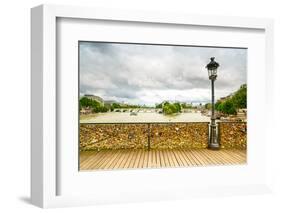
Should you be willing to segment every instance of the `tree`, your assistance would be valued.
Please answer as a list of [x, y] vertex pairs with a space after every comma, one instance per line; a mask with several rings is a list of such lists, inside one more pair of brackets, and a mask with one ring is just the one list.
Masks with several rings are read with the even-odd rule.
[[181, 112], [181, 104], [177, 102], [173, 104], [176, 108], [177, 113], [178, 112]]
[[163, 108], [164, 115], [165, 114], [172, 114], [180, 112], [181, 108], [180, 104], [178, 103], [174, 103], [174, 104], [167, 102], [166, 102], [162, 105], [164, 105]]
[[159, 109], [162, 108], [162, 103], [158, 104], [157, 105], [156, 103], [155, 108]]
[[163, 106], [171, 104], [167, 101], [166, 101], [162, 103]]
[[192, 109], [192, 104], [182, 103], [181, 106], [183, 109]]
[[207, 103], [204, 105], [205, 109], [209, 109], [207, 110], [211, 109], [212, 105], [211, 107], [211, 103]]
[[222, 107], [222, 103], [223, 104], [221, 101], [217, 101], [215, 104], [215, 110], [220, 111], [221, 111]]
[[84, 97], [80, 99], [79, 108], [82, 109], [84, 107], [89, 107], [91, 108], [93, 113], [104, 112], [106, 112], [110, 109], [106, 107], [101, 105], [98, 101], [90, 99], [86, 97]]
[[245, 84], [243, 85], [241, 85], [240, 89], [236, 92], [235, 93], [233, 97], [232, 98], [233, 103], [236, 109], [245, 108], [247, 108], [247, 85]]
[[111, 108], [110, 106], [111, 111], [115, 111], [113, 110], [115, 109], [121, 108], [121, 105], [117, 103], [112, 103]]
[[221, 110], [222, 112], [229, 115], [231, 114], [235, 114], [237, 113], [234, 105], [231, 99], [229, 99], [222, 103]]
[[243, 108], [247, 108], [247, 86], [248, 85], [244, 84], [240, 86], [239, 90], [236, 91], [233, 96], [229, 98], [223, 102], [219, 101], [216, 102], [215, 107], [216, 110], [222, 112], [226, 114], [236, 114], [238, 109]]
[[92, 106], [92, 102], [91, 101], [93, 100], [86, 98], [88, 97], [84, 97], [80, 99], [80, 106], [83, 107], [88, 107]]

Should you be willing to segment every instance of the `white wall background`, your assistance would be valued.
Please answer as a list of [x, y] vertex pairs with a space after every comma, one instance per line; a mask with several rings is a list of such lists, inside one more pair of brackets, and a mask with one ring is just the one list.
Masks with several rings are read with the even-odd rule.
[[[1, 99], [0, 110], [0, 136], [1, 140], [0, 157], [0, 212], [36, 212], [41, 210], [29, 204], [29, 198], [30, 158], [29, 154], [30, 144], [30, 8], [43, 3], [67, 4], [85, 6], [106, 7], [128, 9], [148, 10], [166, 12], [181, 12], [195, 14], [208, 14], [238, 16], [261, 17], [273, 18], [275, 22], [275, 83], [275, 89], [273, 93], [276, 101], [272, 107], [275, 111], [276, 132], [280, 129], [279, 121], [281, 113], [276, 109], [281, 109], [280, 99], [281, 77], [281, 47], [281, 17], [279, 1], [269, 0], [252, 1], [240, 0], [204, 0], [182, 0], [165, 1], [161, 0], [137, 0], [133, 1], [85, 0], [76, 1], [72, 0], [41, 1], [37, 0], [10, 0], [1, 2], [0, 13], [0, 24], [1, 28], [0, 35], [0, 74], [0, 95]], [[80, 211], [87, 212], [145, 212], [149, 211], [160, 212], [236, 212], [280, 212], [281, 188], [281, 168], [280, 163], [281, 139], [275, 136], [275, 140], [271, 142], [276, 144], [273, 153], [273, 165], [276, 169], [274, 179], [275, 184], [274, 194], [270, 195], [215, 198], [206, 198], [181, 201], [129, 204], [74, 208], [66, 210], [72, 212]], [[55, 209], [46, 211], [59, 212], [67, 209]]]

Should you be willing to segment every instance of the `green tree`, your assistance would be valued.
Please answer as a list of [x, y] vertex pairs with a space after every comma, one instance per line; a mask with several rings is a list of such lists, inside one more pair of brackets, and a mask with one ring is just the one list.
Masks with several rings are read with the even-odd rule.
[[185, 109], [187, 108], [187, 104], [186, 103], [182, 103], [181, 106], [184, 110]]
[[230, 115], [231, 114], [235, 114], [237, 113], [234, 105], [232, 100], [230, 99], [228, 100], [227, 100], [224, 102], [223, 103], [221, 107], [221, 111], [226, 114]]
[[160, 109], [158, 108], [162, 108], [162, 103], [158, 104], [157, 105], [156, 103], [155, 108]]
[[245, 108], [247, 108], [247, 85], [245, 84], [240, 87], [240, 89], [236, 92], [235, 92], [234, 96], [231, 98], [236, 109]]
[[192, 104], [182, 103], [181, 106], [181, 108], [186, 109], [192, 109]]
[[222, 112], [226, 114], [236, 114], [238, 109], [243, 108], [247, 108], [247, 86], [248, 85], [244, 84], [240, 86], [239, 90], [236, 91], [232, 97], [223, 102], [219, 101], [216, 102], [215, 107], [216, 110]]
[[177, 102], [173, 104], [176, 108], [177, 113], [178, 112], [181, 112], [181, 104]]
[[117, 103], [113, 103], [110, 108], [112, 112], [115, 108], [116, 109], [121, 108], [121, 105]]
[[207, 103], [204, 105], [205, 109], [209, 109], [207, 110], [211, 109], [211, 103]]
[[93, 100], [86, 98], [88, 97], [82, 97], [80, 100], [80, 106], [83, 107], [91, 107], [92, 106], [92, 102], [91, 101]]
[[163, 108], [164, 115], [165, 114], [172, 114], [180, 112], [181, 108], [179, 103], [174, 103], [174, 104], [167, 102], [165, 102]]
[[82, 107], [89, 107], [91, 108], [93, 113], [103, 112], [107, 112], [109, 109], [106, 107], [101, 105], [98, 101], [90, 99], [86, 97], [84, 97], [80, 99], [79, 108], [82, 109]]
[[171, 104], [167, 101], [166, 101], [162, 103], [163, 106]]
[[220, 111], [221, 111], [222, 105], [223, 103], [221, 101], [217, 101], [215, 104], [215, 110]]

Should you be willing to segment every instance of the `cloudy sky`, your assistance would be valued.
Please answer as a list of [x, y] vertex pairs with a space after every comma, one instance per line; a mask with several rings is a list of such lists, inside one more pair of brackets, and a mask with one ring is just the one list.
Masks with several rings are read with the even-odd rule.
[[91, 94], [99, 96], [106, 100], [113, 100], [124, 103], [146, 105], [154, 106], [155, 103], [160, 103], [165, 100], [187, 102], [196, 104], [210, 102], [211, 97], [210, 88], [210, 82], [205, 65], [210, 62], [210, 57], [215, 57], [220, 66], [218, 70], [218, 77], [215, 83], [215, 87], [216, 99], [225, 96], [238, 89], [240, 85], [246, 83], [247, 69], [247, 50], [243, 49], [176, 46], [129, 44], [99, 43], [95, 42], [80, 42], [80, 96], [87, 94]]

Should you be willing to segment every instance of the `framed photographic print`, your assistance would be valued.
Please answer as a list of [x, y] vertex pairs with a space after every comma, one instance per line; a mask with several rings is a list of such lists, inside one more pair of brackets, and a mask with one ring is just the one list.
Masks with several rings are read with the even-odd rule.
[[267, 106], [274, 103], [270, 95], [272, 72], [272, 21], [267, 19], [201, 16], [193, 16], [182, 14], [155, 14], [144, 12], [108, 10], [98, 10], [94, 8], [86, 8], [44, 5], [32, 9], [32, 163], [32, 184], [31, 191], [32, 203], [42, 207], [85, 205], [103, 203], [132, 202], [185, 198], [186, 197], [262, 193], [270, 191], [270, 168], [267, 149], [270, 145], [270, 116], [264, 113]]
[[[79, 41], [79, 77], [80, 81], [79, 96], [80, 123], [79, 128], [79, 165], [80, 171], [100, 169], [160, 168], [171, 167], [181, 167], [215, 165], [246, 164], [247, 127], [246, 123], [247, 103], [246, 65], [247, 61], [247, 48], [210, 47], [175, 45], [121, 43], [86, 41]], [[211, 57], [215, 55], [223, 67], [222, 71], [208, 75], [208, 70], [204, 68], [210, 57], [212, 61], [207, 66], [218, 63]], [[211, 92], [210, 82], [214, 84], [217, 77], [216, 93], [218, 97], [216, 103], [210, 103]], [[210, 122], [214, 118], [214, 137], [209, 136]], [[212, 104], [216, 109], [216, 114], [212, 115]], [[214, 153], [213, 149], [221, 149]]]

